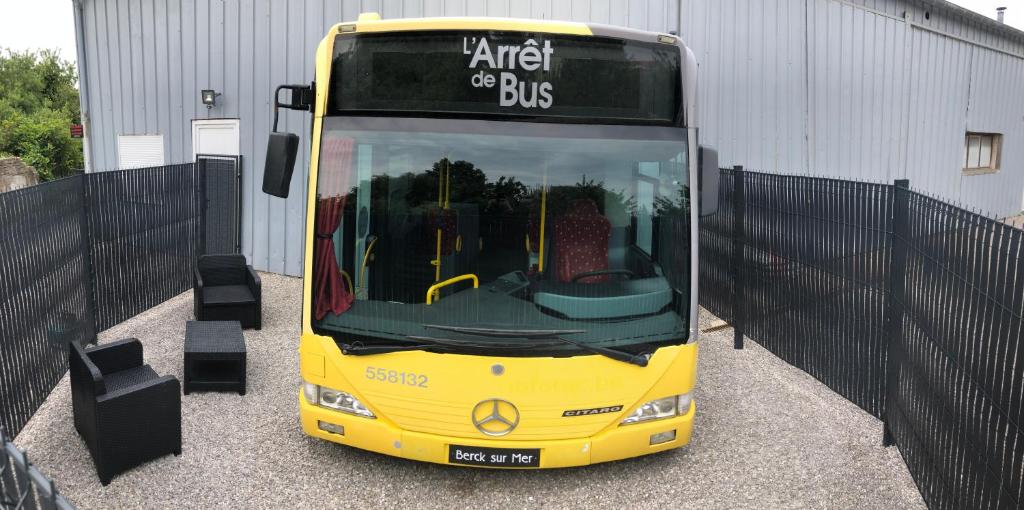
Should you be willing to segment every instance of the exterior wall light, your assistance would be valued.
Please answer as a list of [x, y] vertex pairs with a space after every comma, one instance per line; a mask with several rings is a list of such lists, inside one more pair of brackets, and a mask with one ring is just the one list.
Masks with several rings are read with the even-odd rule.
[[210, 89], [205, 89], [201, 91], [201, 99], [203, 104], [209, 109], [213, 108], [216, 104], [216, 97], [222, 94]]

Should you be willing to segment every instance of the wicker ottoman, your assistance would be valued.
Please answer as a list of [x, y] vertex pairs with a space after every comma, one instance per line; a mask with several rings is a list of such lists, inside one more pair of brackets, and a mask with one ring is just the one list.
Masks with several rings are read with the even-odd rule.
[[240, 323], [236, 321], [189, 321], [186, 325], [186, 332], [184, 346], [184, 368], [183, 391], [187, 396], [191, 391], [236, 391], [241, 395], [246, 394], [246, 347]]

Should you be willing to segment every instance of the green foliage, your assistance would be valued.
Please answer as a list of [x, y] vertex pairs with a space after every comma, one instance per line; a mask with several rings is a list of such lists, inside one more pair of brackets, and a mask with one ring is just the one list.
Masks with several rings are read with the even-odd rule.
[[62, 177], [83, 166], [82, 140], [70, 138], [70, 124], [80, 123], [79, 96], [76, 87], [77, 78], [74, 64], [62, 59], [52, 50], [16, 52], [5, 49], [0, 55], [0, 152], [20, 157], [39, 172], [41, 181]]
[[[568, 212], [577, 199], [588, 199], [594, 202], [601, 214], [608, 217], [618, 218], [628, 216], [636, 211], [636, 200], [625, 192], [620, 190], [608, 189], [603, 181], [599, 182], [582, 176], [581, 181], [572, 185], [552, 186], [548, 189], [546, 202], [548, 215], [558, 216]], [[540, 201], [540, 189], [534, 191], [535, 197], [534, 201], [535, 207], [539, 207]]]

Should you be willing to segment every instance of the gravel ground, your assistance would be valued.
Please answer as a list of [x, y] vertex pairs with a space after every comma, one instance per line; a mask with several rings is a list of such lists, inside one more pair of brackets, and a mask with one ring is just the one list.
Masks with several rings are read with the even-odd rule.
[[[702, 339], [695, 432], [689, 447], [652, 456], [581, 468], [541, 471], [501, 471], [431, 465], [383, 456], [305, 437], [298, 426], [295, 396], [299, 382], [297, 351], [300, 279], [264, 274], [264, 330], [245, 332], [249, 362], [247, 395], [199, 392], [183, 398], [183, 455], [163, 457], [115, 478], [109, 487], [101, 487], [86, 449], [72, 427], [69, 382], [64, 378], [15, 441], [43, 471], [55, 479], [59, 490], [80, 508], [329, 508], [333, 507], [474, 508], [680, 507], [690, 508], [924, 508], [923, 503], [895, 448], [881, 447], [881, 423], [801, 371], [788, 365], [749, 340], [744, 351], [731, 349], [732, 329], [710, 333]], [[160, 373], [182, 377], [182, 349], [185, 321], [192, 317], [190, 291], [101, 334], [101, 343], [133, 335], [143, 340], [146, 360]]]

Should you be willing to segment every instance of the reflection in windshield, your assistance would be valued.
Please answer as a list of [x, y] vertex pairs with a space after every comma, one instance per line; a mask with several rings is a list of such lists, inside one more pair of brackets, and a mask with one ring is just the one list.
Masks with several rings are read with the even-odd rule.
[[573, 330], [572, 340], [610, 346], [685, 342], [689, 306], [689, 210], [685, 140], [643, 140], [347, 129], [326, 129], [320, 149], [314, 248], [314, 327], [323, 333], [366, 342], [432, 335], [424, 325], [449, 326], [448, 338], [481, 337], [459, 332], [459, 328], [522, 330]]

